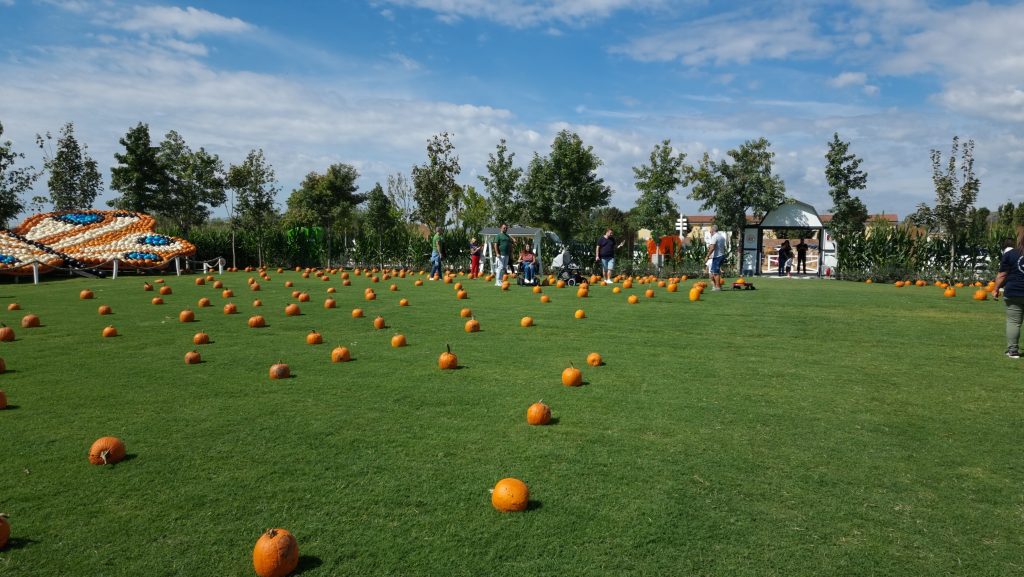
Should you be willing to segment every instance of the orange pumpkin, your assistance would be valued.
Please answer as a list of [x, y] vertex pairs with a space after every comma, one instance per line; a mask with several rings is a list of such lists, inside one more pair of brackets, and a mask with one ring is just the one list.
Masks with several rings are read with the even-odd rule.
[[580, 298], [584, 298], [588, 297], [589, 292], [587, 288], [583, 287], [582, 287], [577, 290], [577, 296]]
[[255, 307], [261, 307], [263, 303], [262, 302], [260, 299], [254, 299], [253, 303], [252, 301], [252, 306]]
[[571, 366], [563, 370], [561, 378], [563, 385], [568, 386], [578, 386], [582, 385], [582, 375], [581, 371], [573, 366]]
[[373, 324], [374, 328], [379, 330], [385, 328], [386, 326], [385, 320], [379, 316], [374, 319]]
[[172, 294], [172, 290], [170, 286], [162, 286], [159, 290], [159, 294], [164, 295], [168, 295]]
[[209, 298], [204, 297], [199, 299], [197, 303], [199, 308], [203, 308], [212, 306]]
[[233, 303], [226, 303], [223, 308], [223, 314], [237, 314], [237, 306]]
[[558, 280], [556, 283], [556, 288], [564, 288], [566, 285], [567, 284], [563, 281], [565, 280]]
[[956, 291], [954, 287], [950, 286], [944, 290], [943, 296], [949, 298], [955, 297], [956, 295]]
[[114, 464], [123, 460], [126, 455], [126, 449], [122, 440], [116, 437], [110, 436], [106, 436], [98, 439], [91, 445], [88, 458], [90, 463], [96, 465]]
[[310, 298], [309, 294], [305, 292], [301, 292], [298, 298], [299, 302], [309, 302]]
[[164, 300], [160, 297], [155, 297], [151, 299], [151, 303], [154, 305], [160, 305], [164, 304]]
[[472, 312], [471, 309], [467, 308], [462, 308], [460, 312], [460, 316], [464, 318], [468, 318], [472, 316]]
[[550, 297], [547, 295], [541, 295], [540, 300], [541, 303], [549, 303], [550, 301]]
[[491, 499], [492, 505], [498, 510], [504, 512], [513, 512], [524, 511], [527, 507], [529, 499], [529, 491], [527, 485], [519, 479], [513, 478], [503, 478], [492, 488]]
[[204, 332], [199, 332], [194, 335], [193, 340], [194, 345], [200, 345], [209, 344], [210, 340], [209, 335]]
[[409, 306], [409, 302], [408, 299], [402, 298], [404, 299], [400, 299], [399, 304], [400, 307], [405, 307]]
[[626, 290], [631, 289], [633, 285], [632, 281], [631, 280], [627, 280], [623, 282], [622, 288]]
[[338, 346], [332, 350], [331, 359], [333, 363], [346, 362], [351, 360], [350, 352], [348, 348], [342, 346]]
[[111, 326], [106, 326], [102, 331], [102, 337], [107, 338], [116, 337], [118, 333], [115, 327]]
[[184, 360], [186, 364], [199, 364], [201, 361], [201, 356], [199, 352], [194, 350], [185, 354]]
[[638, 297], [635, 295], [629, 295], [626, 301], [630, 304], [637, 304], [639, 301]]
[[112, 310], [110, 306], [108, 305], [101, 305], [98, 309], [98, 314], [102, 316], [112, 314]]
[[510, 283], [507, 281], [503, 281], [501, 285], [501, 290], [504, 291], [508, 291], [510, 287]]
[[678, 284], [676, 283], [672, 283], [667, 286], [667, 291], [670, 292], [674, 293], [678, 291]]
[[457, 299], [460, 300], [464, 300], [468, 298], [468, 292], [464, 290], [459, 290], [456, 294]]
[[297, 542], [293, 535], [285, 529], [277, 528], [266, 531], [258, 540], [253, 551], [253, 564], [256, 574], [260, 577], [284, 577], [294, 571], [298, 564], [299, 558], [299, 551]]
[[389, 290], [393, 292], [397, 292], [398, 290], [398, 286], [395, 284], [391, 284], [389, 288]]
[[450, 345], [446, 345], [447, 350], [440, 355], [438, 363], [440, 370], [455, 370], [458, 366], [457, 356], [451, 352]]
[[532, 317], [527, 316], [522, 318], [520, 322], [521, 327], [529, 327], [533, 326], [533, 321]]
[[202, 277], [197, 277], [194, 282], [195, 282], [195, 285], [200, 286], [205, 285], [206, 280]]
[[391, 339], [391, 347], [398, 348], [406, 346], [407, 344], [406, 338], [400, 334], [396, 334]]
[[83, 289], [85, 290], [80, 291], [80, 299], [83, 300], [94, 299], [94, 292], [88, 289]]
[[290, 368], [287, 364], [281, 363], [276, 363], [271, 366], [269, 370], [269, 376], [272, 380], [290, 378]]
[[195, 322], [195, 317], [194, 312], [188, 309], [184, 309], [179, 314], [179, 321], [183, 323]]
[[0, 323], [0, 341], [5, 342], [10, 342], [15, 340], [15, 334], [12, 328], [9, 327], [2, 323]]
[[647, 289], [645, 292], [645, 297], [649, 298], [653, 298], [655, 296], [655, 292], [651, 289]]
[[376, 299], [376, 294], [372, 291], [370, 291], [365, 293], [365, 300], [370, 301], [372, 301]]
[[266, 326], [265, 318], [261, 315], [252, 315], [248, 320], [248, 328], [262, 328]]
[[233, 290], [229, 289], [226, 289], [222, 291], [222, 298], [233, 298], [234, 296]]
[[364, 316], [364, 313], [362, 309], [356, 308], [357, 309], [353, 309], [351, 314], [353, 318], [360, 318]]
[[689, 293], [689, 297], [688, 297], [691, 302], [700, 301], [701, 291], [696, 287], [690, 289]]
[[551, 411], [549, 406], [540, 401], [530, 405], [527, 411], [527, 421], [529, 425], [545, 425], [549, 423], [551, 418]]
[[322, 335], [314, 330], [312, 330], [306, 337], [306, 342], [310, 345], [315, 345], [322, 344], [323, 340]]
[[144, 291], [151, 291], [153, 290], [153, 286], [149, 283], [148, 282], [144, 282]]
[[11, 311], [20, 310], [21, 306], [17, 303], [10, 303], [7, 308], [8, 311]]
[[975, 291], [973, 298], [975, 300], [983, 301], [988, 299], [988, 292], [983, 289], [979, 289]]
[[336, 291], [335, 287], [328, 287], [327, 291], [325, 291], [329, 294], [332, 294], [336, 292]]
[[327, 309], [332, 309], [336, 308], [336, 303], [335, 299], [331, 298], [327, 298], [324, 302], [324, 308]]
[[574, 315], [576, 319], [582, 319], [586, 317], [585, 311], [583, 309], [579, 309], [575, 311]]
[[297, 316], [301, 314], [300, 307], [294, 303], [289, 303], [285, 308], [285, 312], [286, 316]]
[[591, 352], [587, 357], [587, 361], [588, 365], [593, 366], [599, 366], [602, 364], [603, 360], [600, 354], [596, 352]]
[[34, 314], [29, 314], [24, 316], [21, 322], [22, 328], [36, 328], [40, 326], [40, 320], [38, 316]]
[[464, 328], [466, 333], [480, 332], [480, 322], [474, 319], [470, 319], [470, 320], [466, 322]]

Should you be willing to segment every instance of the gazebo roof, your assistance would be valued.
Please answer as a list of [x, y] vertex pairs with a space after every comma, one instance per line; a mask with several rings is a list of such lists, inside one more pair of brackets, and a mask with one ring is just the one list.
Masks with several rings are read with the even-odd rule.
[[781, 204], [767, 213], [761, 221], [758, 228], [823, 228], [823, 224], [816, 210], [812, 205], [796, 200], [791, 200]]
[[[542, 235], [544, 231], [540, 228], [517, 226], [509, 226], [507, 233], [510, 236], [531, 236]], [[480, 232], [481, 235], [486, 236], [492, 236], [497, 234], [501, 231], [499, 227], [485, 227]]]

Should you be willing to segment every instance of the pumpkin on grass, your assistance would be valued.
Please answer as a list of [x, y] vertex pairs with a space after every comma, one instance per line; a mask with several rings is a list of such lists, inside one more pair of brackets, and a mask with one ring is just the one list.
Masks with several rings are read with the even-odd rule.
[[83, 300], [93, 299], [94, 297], [94, 292], [89, 289], [83, 289], [80, 293], [80, 299]]
[[108, 315], [112, 314], [112, 308], [108, 305], [101, 305], [98, 309], [98, 314], [102, 316], [104, 315]]
[[582, 319], [586, 317], [585, 311], [583, 309], [579, 309], [575, 311], [574, 315], [576, 319]]
[[301, 310], [299, 306], [294, 303], [289, 303], [285, 308], [285, 312], [286, 316], [297, 316], [301, 314]]
[[126, 449], [122, 440], [116, 437], [110, 436], [106, 436], [98, 439], [91, 445], [89, 452], [89, 463], [96, 465], [114, 464], [123, 460], [126, 454]]
[[192, 365], [193, 364], [199, 364], [201, 361], [201, 356], [199, 352], [194, 350], [185, 354], [184, 360], [186, 364]]
[[114, 326], [106, 326], [102, 331], [102, 337], [106, 338], [115, 337], [119, 334]]
[[582, 386], [582, 374], [580, 370], [570, 363], [571, 366], [563, 370], [562, 376], [561, 377], [563, 385], [568, 386]]
[[6, 545], [9, 539], [10, 533], [10, 527], [6, 514], [0, 512], [0, 549], [3, 549]]
[[274, 528], [267, 531], [259, 538], [253, 550], [253, 567], [259, 577], [284, 577], [294, 571], [298, 564], [299, 558], [299, 551], [296, 539], [291, 533], [284, 529]]
[[159, 297], [155, 297], [151, 299], [151, 303], [154, 305], [160, 305], [164, 304], [163, 298]]
[[194, 335], [193, 340], [194, 345], [200, 345], [209, 344], [210, 340], [209, 335], [204, 332], [199, 332]]
[[521, 327], [530, 327], [534, 325], [532, 317], [527, 316], [522, 318], [520, 322]]
[[13, 311], [22, 309], [21, 308], [19, 304], [20, 303], [13, 302], [15, 303], [10, 303], [7, 308], [8, 311]]
[[527, 413], [527, 421], [529, 425], [545, 425], [549, 423], [551, 418], [551, 411], [549, 406], [541, 401], [539, 401], [529, 406]]
[[491, 491], [491, 501], [493, 506], [498, 510], [504, 512], [513, 512], [524, 511], [527, 507], [529, 499], [529, 490], [526, 484], [520, 480], [515, 478], [504, 478], [499, 481]]
[[480, 322], [473, 318], [466, 322], [464, 328], [466, 333], [480, 332]]
[[184, 309], [179, 314], [179, 321], [183, 323], [189, 323], [195, 321], [195, 317], [194, 312], [188, 309]]
[[350, 352], [348, 348], [343, 346], [338, 346], [332, 350], [331, 359], [333, 363], [345, 362], [349, 362], [351, 358]]
[[5, 392], [2, 390], [0, 390], [0, 410], [3, 410], [7, 408], [7, 398]]
[[311, 345], [315, 345], [322, 344], [323, 340], [322, 335], [315, 330], [311, 330], [311, 332], [306, 336], [306, 340], [307, 344]]
[[271, 366], [269, 370], [269, 376], [272, 380], [290, 378], [290, 368], [287, 364], [281, 363], [276, 363]]
[[15, 334], [12, 328], [9, 327], [2, 323], [0, 323], [0, 341], [5, 342], [10, 342], [15, 340]]
[[458, 364], [457, 356], [451, 352], [450, 345], [446, 344], [447, 351], [441, 354], [438, 361], [440, 370], [453, 370], [457, 368]]
[[603, 360], [600, 354], [596, 352], [591, 352], [587, 357], [587, 361], [588, 365], [593, 366], [599, 366], [602, 364]]
[[354, 309], [353, 309], [351, 314], [353, 318], [360, 318], [364, 316], [363, 310], [358, 308]]
[[379, 316], [374, 319], [373, 324], [374, 328], [379, 330], [385, 328], [386, 326], [385, 320]]
[[170, 286], [162, 286], [159, 290], [159, 294], [164, 295], [169, 295], [173, 292]]
[[408, 344], [405, 336], [400, 334], [395, 334], [391, 339], [391, 346], [394, 348], [399, 348], [404, 347]]
[[34, 314], [29, 314], [24, 316], [21, 323], [22, 328], [36, 328], [40, 326], [40, 320], [38, 316]]
[[265, 318], [261, 315], [252, 315], [248, 320], [248, 328], [265, 328], [266, 324]]

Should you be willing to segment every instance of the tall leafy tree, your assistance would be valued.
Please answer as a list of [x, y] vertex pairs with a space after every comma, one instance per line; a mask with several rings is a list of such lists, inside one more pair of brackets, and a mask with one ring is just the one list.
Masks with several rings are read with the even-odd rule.
[[275, 197], [280, 190], [273, 168], [266, 160], [262, 149], [250, 151], [242, 164], [229, 166], [226, 185], [234, 194], [235, 200], [232, 212], [232, 237], [236, 226], [240, 226], [251, 232], [257, 247], [257, 257], [261, 267], [263, 263], [263, 251], [267, 236], [275, 222]]
[[111, 189], [120, 192], [120, 196], [106, 202], [109, 206], [120, 209], [147, 213], [158, 211], [162, 193], [166, 190], [168, 178], [167, 170], [161, 164], [158, 157], [159, 147], [151, 145], [151, 139], [148, 125], [140, 122], [126, 133], [118, 142], [125, 148], [124, 153], [115, 153], [114, 157], [118, 164], [111, 168]]
[[50, 174], [48, 182], [49, 195], [33, 197], [33, 203], [39, 206], [51, 204], [56, 211], [66, 211], [91, 209], [96, 198], [103, 189], [103, 182], [95, 161], [88, 154], [88, 146], [79, 143], [74, 133], [74, 124], [70, 121], [62, 127], [54, 152], [51, 146], [52, 136], [49, 132], [44, 136], [36, 134], [37, 145], [44, 153], [44, 167]]
[[[14, 168], [15, 163], [20, 159], [25, 158], [23, 153], [14, 152], [12, 141], [0, 141], [0, 228], [8, 228], [10, 221], [14, 218], [25, 208], [21, 195], [30, 189], [40, 174], [31, 166]], [[4, 129], [0, 122], [0, 138], [2, 138]]]
[[670, 140], [666, 139], [661, 143], [654, 146], [649, 158], [649, 164], [633, 168], [637, 188], [640, 192], [634, 208], [629, 212], [634, 230], [645, 226], [660, 236], [673, 230], [679, 208], [671, 196], [684, 183], [691, 168], [685, 163], [686, 155], [681, 152], [674, 155]]
[[603, 163], [594, 153], [591, 146], [585, 146], [578, 135], [564, 129], [555, 136], [549, 155], [544, 157], [535, 154], [528, 168], [526, 180], [521, 190], [527, 215], [533, 224], [546, 223], [557, 232], [564, 241], [572, 238], [573, 233], [582, 228], [586, 217], [592, 209], [608, 205], [613, 192], [595, 172]]
[[413, 167], [412, 174], [417, 219], [435, 231], [444, 228], [448, 211], [459, 188], [455, 181], [461, 169], [448, 133], [444, 132], [431, 138], [427, 145], [427, 164]]
[[413, 222], [413, 217], [416, 211], [416, 204], [412, 188], [408, 180], [403, 173], [398, 172], [387, 177], [387, 196], [394, 206], [399, 211], [402, 221], [408, 224]]
[[[944, 166], [941, 152], [935, 149], [931, 150], [931, 157], [933, 172], [933, 182], [936, 193], [935, 207], [929, 207], [925, 204], [919, 205], [917, 213], [922, 220], [927, 220], [943, 230], [950, 242], [950, 271], [955, 263], [957, 242], [971, 225], [971, 212], [980, 188], [980, 180], [975, 176], [973, 168], [974, 160], [973, 156], [974, 140], [968, 140], [961, 149], [959, 138], [954, 135], [950, 155]], [[959, 168], [957, 157], [960, 153]]]
[[849, 152], [850, 143], [840, 140], [838, 133], [834, 133], [833, 138], [829, 143], [829, 149], [825, 156], [826, 160], [825, 174], [829, 187], [829, 193], [833, 200], [832, 217], [829, 229], [837, 244], [837, 257], [839, 271], [845, 269], [851, 256], [851, 242], [852, 236], [863, 232], [868, 216], [866, 206], [858, 197], [851, 195], [851, 191], [866, 189], [868, 174], [859, 168], [863, 160]]
[[324, 174], [310, 172], [303, 180], [299, 188], [294, 190], [287, 201], [288, 210], [284, 217], [288, 226], [321, 226], [326, 232], [327, 260], [330, 261], [332, 250], [331, 232], [350, 222], [353, 210], [367, 199], [365, 195], [357, 193], [358, 187], [356, 183], [360, 173], [352, 166], [341, 162], [330, 166]]
[[388, 197], [378, 182], [367, 196], [367, 206], [363, 214], [362, 231], [362, 237], [374, 259], [375, 263], [383, 268], [385, 256], [399, 254], [406, 241], [403, 234], [404, 229], [399, 210]]
[[486, 226], [490, 219], [490, 214], [487, 199], [476, 191], [475, 186], [468, 185], [463, 188], [463, 199], [462, 222], [463, 229], [470, 235], [478, 234], [480, 230]]
[[506, 139], [501, 139], [498, 144], [495, 153], [490, 154], [487, 166], [487, 175], [479, 175], [478, 178], [484, 186], [486, 192], [489, 211], [492, 218], [490, 224], [499, 225], [503, 223], [514, 224], [518, 222], [522, 215], [522, 207], [519, 191], [523, 172], [522, 168], [515, 167], [514, 162], [515, 153], [508, 153]]
[[997, 217], [997, 222], [999, 225], [1008, 227], [1014, 224], [1015, 205], [1010, 200], [1006, 203], [998, 206], [996, 211]]
[[217, 155], [208, 152], [201, 148], [194, 152], [185, 142], [181, 135], [172, 130], [166, 136], [160, 145], [157, 157], [167, 174], [167, 184], [158, 204], [158, 213], [175, 225], [182, 235], [187, 237], [192, 229], [203, 224], [209, 219], [212, 207], [220, 206], [226, 202], [224, 174], [223, 164]]
[[780, 177], [772, 173], [772, 161], [775, 153], [770, 150], [770, 143], [763, 137], [756, 140], [747, 141], [737, 149], [729, 150], [727, 155], [731, 160], [713, 161], [706, 152], [698, 167], [689, 177], [688, 182], [694, 185], [689, 197], [702, 202], [701, 210], [714, 210], [716, 214], [715, 221], [722, 229], [731, 231], [735, 251], [742, 236], [742, 231], [746, 224], [746, 215], [749, 210], [756, 216], [762, 215], [784, 201], [785, 185]]

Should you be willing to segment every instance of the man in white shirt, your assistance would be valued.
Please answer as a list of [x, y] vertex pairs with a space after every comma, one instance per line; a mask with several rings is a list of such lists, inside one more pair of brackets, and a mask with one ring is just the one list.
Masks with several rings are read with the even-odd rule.
[[708, 242], [708, 249], [707, 258], [711, 260], [710, 273], [713, 285], [713, 291], [720, 291], [723, 283], [721, 275], [721, 265], [726, 255], [727, 243], [727, 237], [725, 233], [718, 230], [717, 225], [712, 224], [711, 229], [711, 236]]

